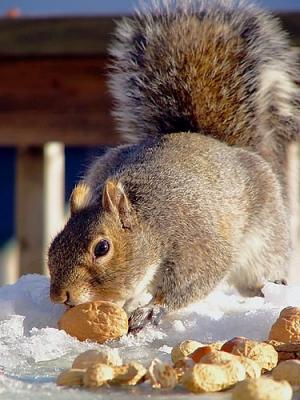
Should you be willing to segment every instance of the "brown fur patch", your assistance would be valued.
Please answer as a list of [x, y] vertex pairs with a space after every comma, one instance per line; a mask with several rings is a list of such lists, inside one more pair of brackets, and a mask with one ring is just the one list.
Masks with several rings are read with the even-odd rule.
[[[168, 60], [172, 59], [181, 79], [171, 85], [164, 85], [164, 94], [169, 97], [173, 97], [182, 103], [182, 107], [191, 117], [191, 125], [200, 128], [204, 133], [226, 142], [231, 145], [240, 144], [247, 145], [251, 135], [249, 131], [252, 127], [249, 123], [247, 104], [240, 100], [246, 98], [246, 90], [243, 80], [243, 69], [242, 64], [245, 58], [243, 41], [231, 27], [208, 18], [201, 21], [195, 17], [190, 17], [188, 24], [182, 22], [180, 31], [176, 21], [165, 29], [165, 37], [162, 44], [165, 53], [170, 55], [165, 60], [160, 59], [162, 53], [157, 51], [156, 42], [145, 50], [147, 58], [151, 59], [153, 63], [159, 65], [161, 74], [168, 76], [170, 66]], [[146, 97], [153, 98], [152, 87], [148, 86], [149, 93], [145, 90]], [[188, 35], [189, 42], [185, 41]], [[204, 40], [199, 40], [202, 36]]]
[[219, 227], [220, 233], [223, 238], [228, 241], [231, 241], [232, 237], [232, 222], [229, 217], [227, 217], [223, 215], [223, 216], [220, 217], [219, 222]]
[[74, 189], [71, 195], [70, 201], [70, 205], [71, 213], [74, 213], [88, 206], [91, 200], [91, 192], [89, 186], [82, 182], [81, 181]]

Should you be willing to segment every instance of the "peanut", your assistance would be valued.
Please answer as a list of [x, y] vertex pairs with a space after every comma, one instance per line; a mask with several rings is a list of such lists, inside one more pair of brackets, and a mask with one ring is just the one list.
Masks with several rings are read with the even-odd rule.
[[146, 374], [147, 370], [143, 366], [143, 365], [137, 362], [133, 362], [120, 366], [118, 366], [114, 367], [114, 377], [112, 381], [112, 383], [124, 385], [135, 385], [141, 381], [142, 381], [142, 379]]
[[98, 363], [90, 366], [86, 371], [84, 375], [83, 380], [84, 386], [89, 387], [100, 387], [102, 386], [114, 378], [114, 370], [112, 367], [102, 363]]
[[293, 385], [300, 386], [300, 361], [298, 360], [288, 360], [280, 363], [278, 365], [272, 372], [272, 376], [274, 379], [279, 381], [284, 380], [288, 381], [291, 385]]
[[292, 389], [290, 385], [287, 381], [282, 381], [278, 382], [269, 378], [261, 377], [256, 379], [248, 379], [244, 381], [237, 384], [233, 390], [232, 395], [232, 400], [291, 400], [293, 393]]
[[211, 352], [214, 351], [213, 347], [209, 346], [204, 346], [197, 349], [187, 357], [191, 358], [195, 363], [201, 362], [199, 361], [203, 358], [202, 357]]
[[63, 371], [57, 378], [56, 383], [56, 384], [60, 386], [65, 386], [69, 387], [78, 386], [82, 386], [83, 384], [83, 378], [85, 373], [85, 369], [72, 369], [74, 368]]
[[204, 346], [199, 342], [191, 340], [187, 340], [182, 342], [177, 345], [172, 349], [171, 356], [173, 363], [175, 363], [180, 360], [186, 357], [192, 353], [198, 348]]
[[188, 390], [195, 393], [214, 392], [229, 388], [237, 382], [246, 378], [245, 368], [239, 363], [232, 363], [230, 361], [221, 365], [197, 363], [193, 368], [186, 370], [183, 376], [183, 384]]
[[118, 353], [115, 349], [104, 351], [106, 350], [89, 350], [78, 355], [73, 362], [72, 368], [82, 369], [86, 369], [90, 366], [95, 363], [101, 363], [106, 364], [112, 366], [121, 365], [122, 361]]
[[276, 351], [272, 345], [263, 342], [259, 342], [252, 340], [244, 338], [235, 338], [227, 342], [223, 345], [221, 349], [223, 351], [227, 351], [234, 355], [245, 356], [251, 359], [256, 362], [263, 369], [269, 371], [273, 369], [277, 365], [278, 361], [278, 355]]
[[238, 362], [244, 366], [246, 373], [246, 377], [253, 378], [258, 378], [261, 374], [261, 369], [258, 364], [254, 361], [246, 357], [242, 356], [233, 355], [233, 354], [222, 351], [214, 351], [210, 353], [201, 358], [200, 363], [211, 364], [219, 364], [217, 365], [223, 364], [229, 361], [234, 362]]
[[175, 387], [178, 381], [176, 370], [171, 366], [162, 362], [158, 359], [154, 359], [151, 364], [148, 370], [148, 375], [153, 388], [166, 388], [171, 389]]

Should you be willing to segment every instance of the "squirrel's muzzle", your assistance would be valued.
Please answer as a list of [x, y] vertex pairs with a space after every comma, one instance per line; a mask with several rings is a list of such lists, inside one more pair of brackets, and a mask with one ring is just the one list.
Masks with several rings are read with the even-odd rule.
[[70, 299], [70, 294], [68, 290], [64, 288], [61, 288], [55, 285], [51, 285], [50, 290], [50, 297], [52, 302], [55, 303], [63, 303], [68, 304], [68, 302]]

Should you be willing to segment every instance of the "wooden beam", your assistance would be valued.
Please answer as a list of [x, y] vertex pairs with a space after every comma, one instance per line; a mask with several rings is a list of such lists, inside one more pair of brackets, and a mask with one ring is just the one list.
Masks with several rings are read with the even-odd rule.
[[[36, 18], [0, 19], [0, 57], [31, 56], [35, 56], [82, 55], [103, 55], [107, 53], [108, 46], [112, 39], [112, 33], [114, 30], [116, 23], [121, 17], [114, 17], [98, 16], [96, 17], [66, 17]], [[290, 34], [295, 46], [300, 44], [300, 11], [294, 12], [283, 12], [276, 14], [282, 21], [283, 26]]]
[[8, 19], [0, 19], [0, 55], [5, 56], [32, 56], [36, 55], [40, 56], [59, 55], [101, 55], [106, 54], [108, 45], [112, 38], [112, 34], [118, 17], [108, 17], [102, 16], [100, 17], [47, 17]]
[[107, 68], [105, 60], [99, 56], [90, 58], [82, 58], [28, 59], [8, 60], [0, 62], [0, 145], [20, 145], [39, 146], [50, 141], [58, 141], [70, 145], [116, 145], [119, 141], [119, 137], [114, 128], [114, 123], [111, 117], [111, 100], [106, 83]]
[[277, 15], [281, 22], [281, 24], [284, 30], [286, 30], [289, 34], [293, 44], [296, 46], [300, 46], [300, 14], [299, 10], [294, 12], [284, 12], [280, 13]]

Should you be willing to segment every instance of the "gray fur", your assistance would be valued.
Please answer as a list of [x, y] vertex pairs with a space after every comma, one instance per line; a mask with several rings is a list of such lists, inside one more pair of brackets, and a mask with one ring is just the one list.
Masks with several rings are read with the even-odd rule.
[[[72, 216], [62, 231], [54, 240], [49, 251], [49, 265], [51, 276], [51, 296], [54, 301], [61, 302], [72, 299], [73, 304], [93, 299], [109, 299], [129, 309], [143, 292], [149, 291], [153, 298], [147, 309], [141, 310], [131, 317], [135, 329], [143, 325], [139, 319], [161, 314], [160, 305], [169, 310], [178, 309], [204, 297], [225, 277], [245, 295], [257, 295], [266, 280], [280, 280], [286, 277], [290, 254], [289, 216], [286, 176], [287, 145], [298, 136], [298, 92], [294, 83], [295, 62], [285, 34], [281, 32], [275, 19], [244, 2], [228, 1], [177, 1], [153, 2], [151, 11], [139, 13], [132, 19], [125, 19], [118, 27], [112, 53], [114, 61], [110, 84], [116, 101], [115, 111], [122, 133], [135, 144], [122, 146], [110, 150], [91, 165], [84, 179], [84, 184], [75, 189], [72, 199]], [[108, 256], [96, 259], [93, 253], [94, 245], [102, 238], [108, 239], [111, 245]]]
[[[268, 14], [242, 1], [211, 1], [185, 0], [152, 2], [153, 6], [131, 19], [127, 18], [120, 23], [116, 32], [116, 39], [111, 48], [113, 59], [110, 85], [115, 102], [115, 114], [121, 131], [126, 139], [134, 142], [149, 135], [158, 135], [180, 130], [198, 132], [202, 130], [202, 121], [195, 116], [195, 111], [187, 101], [190, 93], [196, 90], [199, 84], [214, 87], [213, 74], [210, 78], [192, 75], [192, 65], [190, 82], [180, 75], [182, 65], [189, 60], [183, 55], [202, 50], [219, 40], [218, 33], [205, 38], [205, 32], [194, 41], [203, 20], [211, 19], [222, 25], [226, 24], [230, 27], [222, 33], [225, 40], [233, 35], [244, 38], [241, 48], [235, 48], [241, 59], [237, 69], [243, 69], [242, 80], [234, 75], [226, 79], [228, 96], [232, 96], [239, 85], [247, 87], [247, 97], [239, 99], [247, 115], [246, 120], [239, 121], [238, 116], [230, 115], [227, 125], [228, 131], [221, 135], [234, 135], [236, 131], [240, 137], [244, 127], [254, 130], [250, 143], [270, 140], [269, 135], [278, 135], [287, 141], [295, 138], [299, 130], [299, 115], [297, 109], [299, 94], [295, 84], [297, 66], [296, 57], [289, 45], [287, 35], [280, 29], [279, 22]], [[271, 72], [275, 70], [285, 76], [284, 82], [274, 80], [262, 93], [261, 71]], [[169, 42], [172, 37], [172, 30], [182, 33], [182, 42]], [[240, 143], [244, 145], [249, 143], [250, 139], [247, 134], [240, 139]], [[281, 127], [277, 124], [274, 131], [274, 114], [281, 120]], [[198, 18], [198, 26], [190, 26], [192, 17]], [[148, 49], [155, 48], [157, 58], [153, 59]], [[205, 60], [205, 56], [199, 54], [199, 62], [213, 62], [213, 60]], [[174, 60], [174, 51], [182, 55], [180, 60]], [[219, 58], [215, 63], [223, 63]]]

